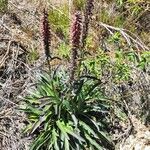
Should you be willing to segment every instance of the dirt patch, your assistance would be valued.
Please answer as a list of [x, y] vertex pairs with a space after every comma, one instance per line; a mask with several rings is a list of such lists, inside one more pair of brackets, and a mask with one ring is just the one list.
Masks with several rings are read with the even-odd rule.
[[132, 121], [134, 124], [134, 133], [127, 138], [125, 142], [125, 143], [120, 144], [120, 147], [119, 145], [118, 149], [123, 150], [149, 150], [150, 148], [150, 126], [148, 127], [147, 127], [140, 121], [136, 118], [134, 117], [136, 116], [132, 116]]

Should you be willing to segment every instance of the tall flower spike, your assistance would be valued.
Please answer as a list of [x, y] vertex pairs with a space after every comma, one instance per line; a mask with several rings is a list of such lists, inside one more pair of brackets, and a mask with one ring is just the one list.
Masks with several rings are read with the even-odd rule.
[[74, 48], [79, 48], [80, 44], [81, 29], [81, 23], [82, 21], [80, 12], [76, 12], [73, 17], [72, 21], [71, 30], [71, 46]]
[[42, 21], [42, 28], [41, 26], [42, 30], [43, 46], [45, 53], [45, 54], [47, 58], [47, 60], [50, 56], [50, 51], [51, 37], [49, 24], [48, 19], [48, 14], [46, 10], [44, 8], [43, 12]]
[[87, 0], [86, 3], [84, 15], [83, 29], [82, 34], [82, 48], [84, 48], [86, 44], [86, 40], [88, 33], [89, 27], [89, 23], [92, 15], [92, 11], [94, 7], [94, 3], [93, 5], [94, 1], [95, 0]]
[[77, 57], [78, 51], [80, 47], [81, 29], [82, 31], [81, 26], [81, 16], [80, 12], [76, 12], [73, 17], [71, 28], [71, 66], [70, 70], [71, 68], [70, 77], [70, 81], [73, 81], [75, 77], [75, 73], [77, 66]]

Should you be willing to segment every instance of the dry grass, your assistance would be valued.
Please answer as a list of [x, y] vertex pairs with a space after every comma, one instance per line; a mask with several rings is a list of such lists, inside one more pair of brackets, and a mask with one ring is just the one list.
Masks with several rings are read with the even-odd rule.
[[8, 5], [9, 9], [7, 13], [1, 15], [0, 22], [0, 81], [0, 150], [28, 150], [29, 148], [28, 146], [31, 140], [30, 137], [22, 137], [22, 130], [24, 125], [25, 119], [25, 115], [21, 113], [17, 110], [20, 102], [19, 96], [24, 96], [26, 89], [30, 84], [29, 83], [33, 80], [32, 75], [33, 77], [34, 69], [38, 71], [38, 68], [41, 64], [41, 62], [37, 62], [33, 69], [27, 63], [27, 56], [29, 51], [34, 48], [40, 51], [41, 46], [40, 45], [39, 31], [40, 11], [39, 12], [40, 4], [38, 3], [25, 0], [19, 1], [21, 0], [11, 0]]

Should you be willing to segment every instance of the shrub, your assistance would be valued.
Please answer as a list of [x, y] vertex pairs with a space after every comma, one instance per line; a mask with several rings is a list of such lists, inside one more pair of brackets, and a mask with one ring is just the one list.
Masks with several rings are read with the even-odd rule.
[[22, 108], [27, 115], [29, 124], [24, 131], [32, 134], [36, 134], [37, 136], [31, 147], [31, 150], [46, 149], [64, 149], [68, 150], [75, 149], [97, 149], [99, 150], [104, 148], [113, 149], [113, 144], [108, 135], [105, 129], [107, 125], [108, 113], [111, 107], [110, 107], [109, 103], [101, 91], [99, 84], [101, 84], [99, 80], [92, 78], [82, 77], [73, 83], [72, 87], [70, 84], [66, 83], [68, 76], [66, 73], [62, 73], [59, 71], [51, 78], [47, 75], [41, 75], [35, 90], [32, 91], [25, 99], [25, 103], [24, 108]]

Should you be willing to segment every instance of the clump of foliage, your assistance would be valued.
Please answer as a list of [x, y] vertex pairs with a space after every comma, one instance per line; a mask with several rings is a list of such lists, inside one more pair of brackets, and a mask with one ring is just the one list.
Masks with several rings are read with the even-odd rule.
[[[71, 32], [71, 53], [70, 70], [69, 72], [65, 71], [66, 69], [50, 71], [50, 74], [46, 74], [40, 75], [38, 81], [34, 90], [30, 91], [29, 95], [25, 99], [25, 103], [22, 107], [22, 110], [27, 113], [28, 121], [28, 125], [24, 131], [29, 133], [37, 135], [37, 136], [30, 149], [32, 150], [45, 149], [64, 149], [68, 150], [79, 149], [97, 149], [97, 150], [105, 148], [114, 149], [114, 145], [108, 134], [106, 129], [107, 129], [109, 124], [110, 112], [112, 107], [109, 101], [105, 96], [101, 90], [101, 81], [95, 77], [89, 76], [78, 76], [77, 72], [78, 68], [77, 57], [80, 46], [81, 30], [81, 25], [82, 21], [80, 12], [76, 12], [74, 15], [74, 19], [72, 23]], [[47, 55], [49, 48], [49, 44], [44, 40], [47, 36], [45, 31], [49, 30], [44, 26], [48, 24], [48, 20], [44, 18], [43, 25], [43, 40], [45, 53], [46, 57], [50, 57]], [[48, 18], [47, 17], [44, 10], [44, 17]]]
[[41, 149], [81, 149], [103, 149], [103, 147], [113, 149], [113, 144], [106, 130], [107, 126], [107, 120], [109, 116], [109, 111], [111, 107], [108, 100], [102, 93], [99, 85], [100, 81], [93, 78], [82, 77], [75, 82], [73, 86], [71, 86], [66, 83], [67, 79], [67, 74], [59, 71], [52, 78], [47, 75], [42, 75], [39, 80], [36, 89], [30, 95], [26, 97], [25, 102], [26, 102], [26, 106], [24, 110], [27, 113], [29, 124], [24, 131], [32, 134], [34, 133], [38, 135], [30, 149], [36, 150]]

